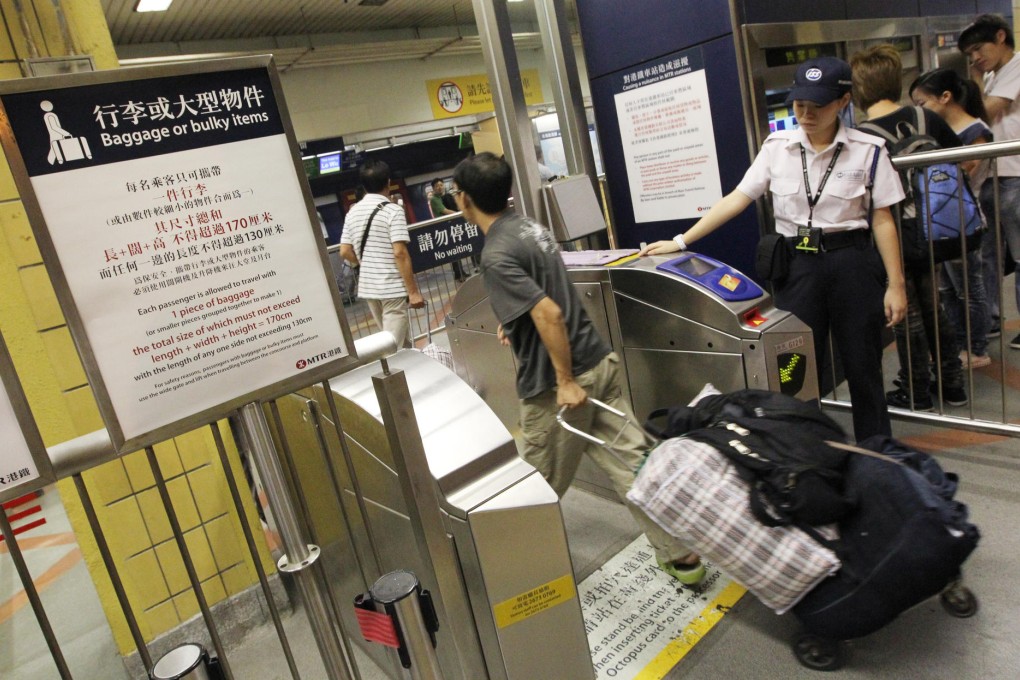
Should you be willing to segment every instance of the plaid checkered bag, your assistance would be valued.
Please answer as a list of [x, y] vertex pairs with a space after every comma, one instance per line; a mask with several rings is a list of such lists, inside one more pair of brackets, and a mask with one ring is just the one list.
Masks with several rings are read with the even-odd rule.
[[766, 527], [755, 518], [750, 509], [747, 483], [740, 478], [732, 463], [711, 445], [684, 438], [673, 438], [665, 441], [650, 454], [627, 497], [661, 527], [717, 566], [729, 576], [752, 592], [768, 607], [780, 613], [787, 611], [822, 580], [838, 571], [841, 565], [835, 554], [798, 529], [790, 527]]

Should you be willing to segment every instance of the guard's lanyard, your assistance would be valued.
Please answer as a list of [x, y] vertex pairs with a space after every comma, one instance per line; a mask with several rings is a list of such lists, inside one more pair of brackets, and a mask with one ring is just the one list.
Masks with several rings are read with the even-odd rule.
[[800, 152], [802, 163], [805, 190], [809, 208], [809, 215], [807, 225], [809, 229], [812, 227], [813, 211], [821, 196], [825, 186], [843, 148], [843, 142], [838, 142], [835, 149], [831, 160], [822, 178], [817, 191], [813, 197], [811, 191], [808, 172], [808, 167], [805, 148], [802, 143], [800, 146]]

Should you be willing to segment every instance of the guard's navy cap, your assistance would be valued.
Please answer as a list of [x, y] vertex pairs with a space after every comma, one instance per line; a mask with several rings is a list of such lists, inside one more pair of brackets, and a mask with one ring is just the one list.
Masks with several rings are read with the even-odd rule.
[[821, 57], [804, 61], [798, 68], [792, 89], [786, 100], [786, 106], [792, 105], [795, 100], [806, 100], [822, 106], [829, 104], [851, 90], [852, 84], [852, 73], [849, 64], [835, 57]]

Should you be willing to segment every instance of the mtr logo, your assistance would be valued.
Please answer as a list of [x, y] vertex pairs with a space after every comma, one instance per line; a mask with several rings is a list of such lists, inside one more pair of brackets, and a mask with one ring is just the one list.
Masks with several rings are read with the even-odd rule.
[[325, 360], [337, 353], [337, 350], [329, 350], [331, 351], [321, 353], [315, 356], [298, 360], [295, 365], [298, 370], [302, 370]]

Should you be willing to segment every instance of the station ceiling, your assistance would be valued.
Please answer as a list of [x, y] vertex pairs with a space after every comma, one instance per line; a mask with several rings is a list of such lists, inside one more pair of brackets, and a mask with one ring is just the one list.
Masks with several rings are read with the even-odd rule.
[[[200, 57], [273, 53], [280, 70], [362, 63], [478, 54], [482, 51], [471, 0], [175, 0], [167, 12], [135, 13], [136, 0], [100, 0], [118, 53], [123, 64], [164, 63]], [[507, 3], [518, 50], [541, 49], [534, 0]], [[577, 43], [575, 0], [565, 0], [566, 18]]]

